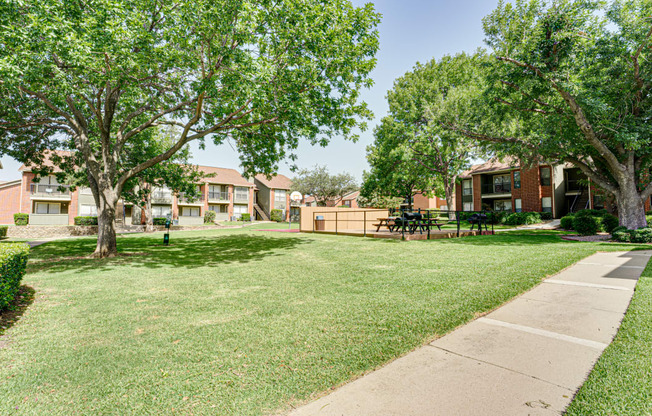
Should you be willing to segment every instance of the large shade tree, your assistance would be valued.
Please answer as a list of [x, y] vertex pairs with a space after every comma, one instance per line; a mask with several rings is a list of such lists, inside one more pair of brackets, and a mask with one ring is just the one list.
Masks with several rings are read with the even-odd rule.
[[371, 169], [364, 174], [361, 190], [361, 196], [366, 199], [378, 199], [378, 197], [403, 198], [408, 204], [408, 209], [411, 210], [413, 196], [420, 193], [432, 194], [435, 190], [437, 183], [430, 171], [421, 164], [415, 163], [413, 151], [407, 143], [407, 139], [411, 131], [403, 125], [395, 121], [390, 115], [382, 119], [380, 124], [374, 130], [374, 143], [367, 147], [367, 160]]
[[301, 169], [292, 180], [292, 188], [304, 195], [309, 195], [314, 197], [318, 206], [327, 206], [328, 203], [337, 204], [342, 200], [344, 196], [358, 189], [358, 185], [356, 179], [350, 174], [345, 172], [337, 174], [331, 174], [326, 167], [317, 165], [312, 169]]
[[[153, 0], [102, 0], [48, 2], [28, 0], [0, 3], [0, 152], [25, 162], [40, 165], [45, 149], [69, 149], [79, 154], [98, 205], [99, 233], [95, 256], [113, 256], [117, 251], [114, 223], [116, 205], [128, 180], [172, 156], [191, 141], [211, 140], [218, 144], [229, 139], [240, 152], [242, 164], [247, 173], [272, 173], [283, 158], [291, 157], [300, 137], [324, 146], [333, 135], [352, 137], [371, 115], [365, 104], [358, 101], [360, 89], [369, 85], [378, 45], [378, 15], [370, 4], [357, 9], [347, 0], [182, 0], [170, 2]], [[177, 125], [181, 131], [177, 141], [160, 153], [134, 166], [122, 162], [133, 152], [139, 152], [138, 142], [145, 131], [163, 125]]]
[[417, 64], [414, 68], [395, 81], [392, 89], [388, 93], [389, 115], [395, 123], [402, 125], [401, 135], [395, 136], [397, 140], [404, 139], [401, 145], [409, 147], [413, 163], [421, 165], [422, 169], [418, 169], [419, 174], [429, 176], [435, 185], [435, 193], [446, 200], [449, 209], [454, 209], [455, 184], [458, 175], [470, 165], [470, 160], [478, 155], [476, 141], [456, 132], [443, 128], [431, 114], [430, 106], [439, 101], [446, 99], [449, 90], [459, 85], [474, 82], [480, 75], [481, 68], [480, 63], [488, 58], [483, 54], [470, 55], [460, 54], [455, 56], [445, 56], [438, 61], [434, 59], [424, 64]]
[[652, 2], [645, 0], [618, 0], [610, 2], [585, 0], [517, 0], [512, 3], [501, 2], [495, 11], [484, 19], [484, 29], [495, 62], [484, 67], [485, 77], [458, 86], [444, 99], [432, 106], [433, 113], [441, 125], [451, 130], [488, 143], [496, 143], [499, 151], [532, 160], [538, 157], [552, 162], [569, 163], [581, 169], [591, 180], [616, 200], [621, 225], [633, 229], [646, 226], [644, 203], [652, 194], [652, 183], [649, 176], [652, 163], [652, 94]]

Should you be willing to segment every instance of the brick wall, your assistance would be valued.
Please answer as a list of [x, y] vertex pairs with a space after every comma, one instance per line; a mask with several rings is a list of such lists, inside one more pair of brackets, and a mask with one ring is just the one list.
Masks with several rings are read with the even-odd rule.
[[539, 212], [541, 211], [541, 191], [539, 169], [538, 167], [534, 167], [521, 170], [521, 191], [520, 193], [522, 205], [522, 210], [526, 212], [530, 211]]
[[473, 184], [472, 182], [473, 190], [473, 209], [478, 211], [482, 209], [481, 186], [481, 175], [476, 175], [472, 177]]
[[21, 185], [19, 182], [18, 184], [0, 189], [0, 224], [13, 224], [14, 222], [13, 215], [20, 212], [20, 195]]

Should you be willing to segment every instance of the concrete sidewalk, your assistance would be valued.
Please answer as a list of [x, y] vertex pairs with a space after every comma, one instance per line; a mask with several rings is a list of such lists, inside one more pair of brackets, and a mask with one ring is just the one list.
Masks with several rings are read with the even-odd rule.
[[346, 385], [332, 393], [292, 412], [291, 416], [330, 415], [334, 416], [389, 415], [559, 415], [571, 401], [576, 391], [586, 379], [596, 361], [615, 336], [632, 297], [637, 280], [652, 255], [652, 251], [601, 253], [590, 256], [500, 308], [409, 354], [376, 371]]

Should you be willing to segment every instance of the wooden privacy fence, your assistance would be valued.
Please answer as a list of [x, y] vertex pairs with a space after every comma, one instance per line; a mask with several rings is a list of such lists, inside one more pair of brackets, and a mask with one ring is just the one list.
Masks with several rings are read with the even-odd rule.
[[385, 209], [354, 209], [335, 207], [301, 207], [301, 216], [300, 231], [305, 232], [323, 231], [328, 232], [339, 232], [356, 231], [365, 234], [371, 231], [375, 231], [379, 218], [387, 218], [389, 215], [389, 210]]

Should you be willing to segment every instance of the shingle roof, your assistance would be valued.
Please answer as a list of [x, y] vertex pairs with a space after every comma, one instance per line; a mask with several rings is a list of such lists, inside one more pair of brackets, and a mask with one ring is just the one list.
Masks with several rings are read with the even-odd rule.
[[211, 177], [203, 178], [201, 182], [208, 183], [213, 183], [231, 185], [254, 187], [254, 184], [248, 181], [236, 170], [234, 169], [223, 168], [207, 166], [197, 166], [199, 170], [207, 174], [215, 174]]
[[[43, 166], [48, 167], [54, 167], [53, 172], [60, 172], [61, 170], [53, 164], [49, 157], [49, 154], [52, 153], [58, 154], [60, 156], [69, 156], [73, 153], [69, 151], [55, 150], [54, 151], [50, 150], [45, 154]], [[32, 167], [24, 164], [19, 168], [20, 173], [24, 171], [30, 172]]]
[[474, 165], [468, 170], [462, 173], [458, 176], [461, 178], [468, 178], [472, 176], [472, 175], [484, 173], [509, 170], [517, 168], [519, 164], [518, 160], [509, 157], [502, 160], [496, 159], [498, 158], [493, 158], [481, 164]]
[[281, 174], [273, 175], [270, 181], [265, 175], [260, 174], [255, 176], [256, 180], [260, 181], [262, 184], [271, 189], [284, 189], [288, 190], [291, 189], [292, 183], [291, 179]]
[[344, 195], [345, 196], [341, 199], [344, 200], [355, 200], [360, 195], [360, 191], [355, 191]]

